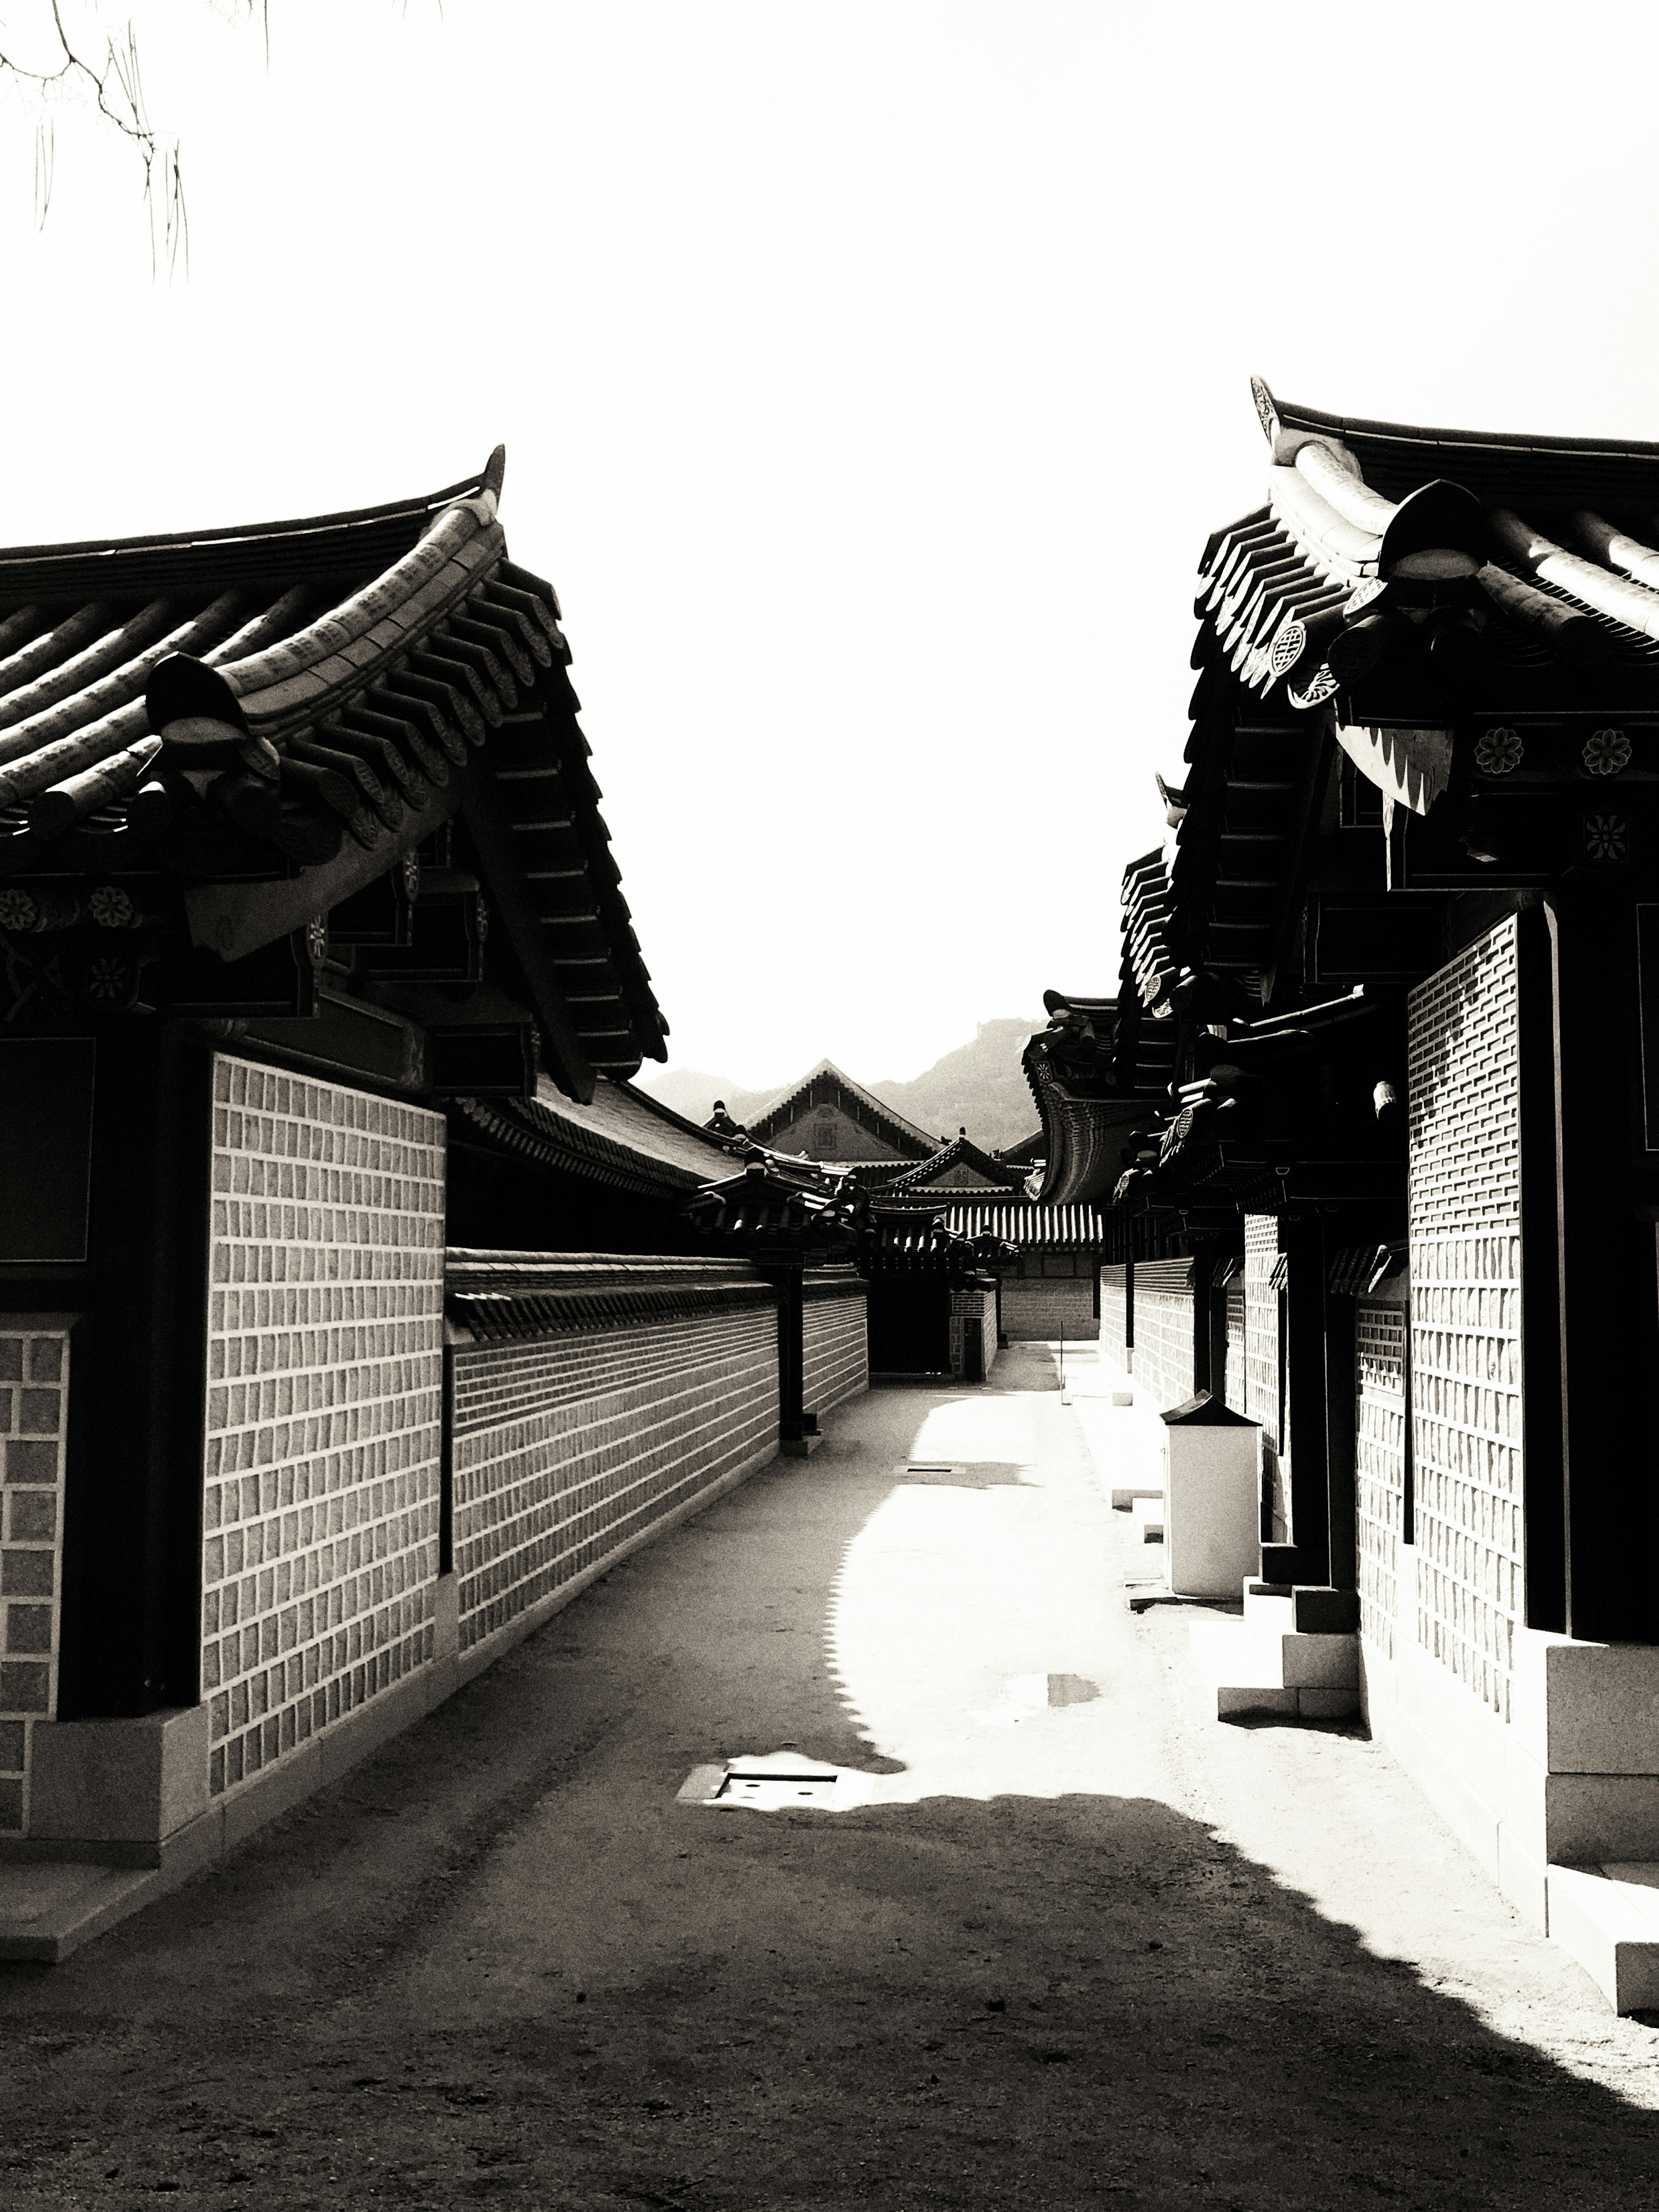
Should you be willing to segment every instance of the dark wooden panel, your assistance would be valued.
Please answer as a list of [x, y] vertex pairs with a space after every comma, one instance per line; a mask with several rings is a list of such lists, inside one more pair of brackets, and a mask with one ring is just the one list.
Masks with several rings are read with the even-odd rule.
[[30, 1037], [0, 1040], [0, 1261], [10, 1262], [80, 1262], [87, 1259], [95, 1047], [91, 1038]]
[[1382, 896], [1373, 900], [1323, 894], [1312, 901], [1310, 918], [1316, 979], [1318, 983], [1416, 982], [1438, 968], [1443, 960], [1440, 901]]
[[1659, 904], [1640, 903], [1636, 909], [1644, 1140], [1646, 1152], [1659, 1152]]

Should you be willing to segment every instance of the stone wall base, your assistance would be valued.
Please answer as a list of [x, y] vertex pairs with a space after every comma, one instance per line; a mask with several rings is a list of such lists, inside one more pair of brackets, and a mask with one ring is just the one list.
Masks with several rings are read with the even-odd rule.
[[1523, 1628], [1516, 1632], [1512, 1719], [1506, 1723], [1458, 1682], [1446, 1668], [1412, 1641], [1400, 1644], [1392, 1660], [1366, 1635], [1360, 1639], [1363, 1708], [1373, 1734], [1407, 1771], [1453, 1832], [1530, 1925], [1549, 1933], [1548, 1867], [1659, 1862], [1659, 1736], [1651, 1717], [1659, 1702], [1659, 1646], [1604, 1646]]
[[769, 1443], [720, 1480], [460, 1656], [457, 1577], [446, 1575], [436, 1583], [434, 1657], [243, 1784], [210, 1802], [207, 1791], [208, 1704], [134, 1719], [40, 1724], [36, 1736], [35, 1812], [50, 1824], [26, 1838], [0, 1838], [0, 1864], [71, 1863], [155, 1871], [161, 1879], [134, 1892], [125, 1911], [136, 1910], [238, 1846], [264, 1826], [338, 1779], [489, 1668], [628, 1556], [692, 1517], [776, 1457], [776, 1443]]

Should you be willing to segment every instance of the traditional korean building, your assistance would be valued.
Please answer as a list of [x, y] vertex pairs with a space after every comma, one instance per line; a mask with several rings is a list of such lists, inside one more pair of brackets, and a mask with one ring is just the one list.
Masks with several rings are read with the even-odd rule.
[[[720, 1200], [743, 1158], [632, 1085], [665, 1035], [601, 818], [554, 590], [507, 555], [499, 450], [481, 472], [428, 498], [260, 527], [0, 552], [0, 1955], [53, 1957], [214, 1855], [453, 1691], [621, 1554], [770, 1458], [866, 1380], [857, 1224], [825, 1177], [800, 1163], [777, 1218]], [[30, 1867], [50, 1863], [52, 1897], [16, 1899]]]
[[1643, 1383], [1658, 1354], [1659, 1067], [1653, 1056], [1659, 922], [1659, 446], [1436, 430], [1348, 419], [1280, 402], [1255, 386], [1267, 448], [1265, 503], [1212, 538], [1200, 561], [1192, 722], [1180, 781], [1160, 782], [1163, 836], [1124, 875], [1122, 961], [1111, 997], [1050, 997], [1051, 1028], [1027, 1054], [1046, 1129], [1042, 1202], [1109, 1206], [1103, 1335], [1164, 1405], [1206, 1388], [1261, 1424], [1265, 1466], [1262, 1571], [1246, 1614], [1286, 1629], [1281, 1669], [1220, 1683], [1223, 1710], [1335, 1711], [1347, 1689], [1514, 1901], [1571, 1944], [1622, 2006], [1659, 2000], [1659, 1963], [1636, 1888], [1597, 1869], [1659, 1858], [1659, 1586]]
[[[747, 1130], [753, 1140], [781, 1153], [797, 1153], [814, 1161], [842, 1166], [886, 1162], [903, 1164], [929, 1160], [936, 1154], [939, 1141], [889, 1107], [825, 1059], [769, 1106]], [[725, 1110], [716, 1104], [716, 1121]]]

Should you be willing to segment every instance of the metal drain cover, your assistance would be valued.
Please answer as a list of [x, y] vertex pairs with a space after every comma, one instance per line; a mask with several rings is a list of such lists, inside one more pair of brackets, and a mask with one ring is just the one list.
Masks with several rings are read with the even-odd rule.
[[681, 1800], [764, 1810], [793, 1808], [807, 1803], [833, 1808], [841, 1770], [833, 1765], [804, 1757], [791, 1747], [774, 1753], [734, 1758], [723, 1767], [708, 1766], [695, 1770], [678, 1794]]

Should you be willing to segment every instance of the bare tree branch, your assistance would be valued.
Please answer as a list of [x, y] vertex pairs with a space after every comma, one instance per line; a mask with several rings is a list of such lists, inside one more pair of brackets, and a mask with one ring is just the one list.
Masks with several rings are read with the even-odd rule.
[[[37, 228], [43, 228], [51, 206], [55, 167], [55, 102], [60, 95], [79, 94], [135, 148], [142, 164], [145, 208], [149, 220], [153, 275], [159, 268], [156, 217], [161, 215], [161, 250], [171, 276], [181, 254], [189, 272], [189, 225], [178, 137], [160, 132], [149, 118], [143, 85], [137, 29], [130, 16], [118, 33], [106, 35], [101, 58], [76, 43], [63, 21], [63, 0], [38, 0], [50, 22], [49, 43], [56, 48], [47, 65], [31, 66], [9, 44], [0, 43], [0, 80], [9, 77], [32, 95], [38, 109], [35, 124], [34, 206]], [[260, 22], [268, 71], [271, 57], [270, 0], [209, 0], [216, 13]], [[399, 0], [406, 15], [410, 0]], [[441, 21], [443, 0], [435, 0]]]
[[100, 114], [132, 143], [143, 163], [144, 198], [149, 219], [153, 270], [157, 266], [155, 220], [158, 201], [162, 218], [162, 246], [171, 274], [181, 251], [188, 268], [189, 230], [177, 137], [159, 133], [149, 119], [145, 106], [136, 29], [130, 20], [119, 36], [108, 36], [101, 61], [94, 62], [73, 45], [64, 23], [59, 0], [47, 0], [58, 58], [54, 67], [30, 68], [13, 52], [0, 48], [0, 73], [33, 90], [43, 107], [36, 128], [35, 206], [37, 227], [44, 225], [50, 206], [55, 162], [55, 124], [51, 104], [57, 92], [77, 89], [92, 98]]

